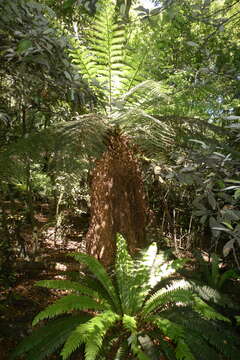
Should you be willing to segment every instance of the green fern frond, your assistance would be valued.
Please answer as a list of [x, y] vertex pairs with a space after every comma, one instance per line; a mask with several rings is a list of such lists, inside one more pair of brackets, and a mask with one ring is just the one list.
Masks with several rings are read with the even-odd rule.
[[184, 331], [184, 328], [180, 325], [168, 320], [168, 319], [163, 318], [155, 316], [156, 317], [151, 317], [150, 321], [155, 325], [162, 331], [164, 335], [169, 337], [176, 343], [176, 347], [175, 351], [177, 360], [195, 360], [195, 359], [190, 349], [185, 340], [187, 336]]
[[136, 271], [135, 264], [133, 260], [129, 254], [127, 249], [127, 245], [125, 240], [121, 234], [117, 234], [117, 252], [115, 266], [115, 270], [119, 296], [121, 300], [122, 309], [123, 313], [131, 315], [134, 311], [135, 313], [141, 305], [140, 295], [142, 291], [141, 287], [139, 287], [139, 280], [141, 283], [143, 279], [140, 280]]
[[96, 259], [95, 258], [83, 253], [73, 253], [68, 255], [72, 257], [79, 262], [82, 263], [87, 266], [90, 271], [95, 275], [98, 280], [102, 285], [105, 289], [109, 295], [115, 307], [116, 312], [117, 311], [121, 310], [120, 302], [117, 294], [116, 293], [114, 286], [110, 278], [103, 265]]
[[88, 81], [97, 91], [101, 88], [102, 93], [105, 95], [110, 111], [113, 103], [113, 98], [117, 96], [122, 86], [122, 81], [120, 75], [124, 69], [128, 71], [130, 67], [125, 63], [124, 47], [126, 40], [126, 31], [125, 26], [116, 19], [115, 7], [113, 2], [105, 2], [103, 0], [96, 13], [92, 29], [88, 36], [89, 44], [88, 48], [82, 45], [78, 45], [78, 40], [73, 41], [73, 48], [70, 53], [74, 63], [79, 67], [81, 72]]
[[232, 323], [231, 322], [228, 318], [227, 318], [216, 311], [210, 306], [206, 303], [200, 298], [198, 296], [194, 295], [194, 302], [193, 309], [200, 313], [200, 314], [204, 315], [204, 317], [208, 319], [219, 320]]
[[[234, 360], [238, 358], [240, 342], [239, 344], [239, 338], [234, 332], [231, 326], [227, 323], [222, 324], [222, 321], [214, 320], [208, 320], [204, 318], [199, 314], [195, 313], [192, 309], [178, 309], [176, 308], [171, 311], [167, 311], [161, 314], [171, 320], [172, 320], [185, 328], [185, 332], [188, 334], [187, 341], [189, 345], [192, 349], [195, 349], [194, 353], [201, 352], [201, 347], [205, 345], [205, 348], [210, 347], [212, 350], [213, 354], [217, 352], [217, 354], [221, 353], [230, 358]], [[193, 341], [189, 338], [189, 334], [192, 334]], [[196, 348], [198, 341], [199, 343], [199, 349]], [[211, 354], [210, 349], [208, 354]], [[214, 352], [214, 348], [217, 350]]]
[[[78, 116], [76, 120], [58, 124], [41, 131], [28, 134], [28, 136], [17, 140], [15, 143], [5, 147], [4, 151], [1, 152], [0, 165], [1, 178], [7, 181], [15, 179], [25, 179], [26, 175], [26, 161], [31, 160], [35, 162], [40, 162], [43, 158], [45, 152], [50, 153], [54, 153], [54, 167], [59, 170], [60, 168], [66, 170], [70, 168], [72, 172], [80, 169], [83, 163], [88, 167], [88, 163], [86, 160], [90, 157], [98, 158], [105, 149], [103, 140], [106, 129], [104, 117], [100, 117], [96, 115], [90, 114], [91, 115]], [[63, 154], [69, 156], [62, 156]]]
[[[160, 342], [161, 340], [160, 346], [163, 353], [167, 360], [176, 360], [176, 358], [174, 350], [172, 346], [168, 342], [161, 338]], [[158, 338], [157, 334], [155, 338]]]
[[191, 288], [194, 293], [198, 294], [198, 296], [208, 303], [211, 303], [216, 304], [223, 307], [226, 307], [238, 310], [239, 308], [238, 304], [235, 304], [229, 296], [218, 291], [218, 290], [205, 285], [202, 285], [198, 283], [193, 281], [189, 281], [190, 285], [191, 283]]
[[41, 286], [46, 287], [52, 289], [57, 289], [73, 291], [77, 292], [81, 294], [91, 296], [91, 297], [99, 299], [99, 295], [98, 292], [79, 283], [79, 282], [67, 280], [41, 280], [43, 281], [39, 281], [34, 285], [39, 286]]
[[98, 295], [98, 298], [101, 299], [106, 300], [109, 305], [113, 308], [115, 307], [114, 301], [105, 288], [102, 284], [96, 277], [88, 275], [84, 275], [82, 274], [79, 281], [84, 286], [92, 290], [92, 291], [96, 291]]
[[72, 294], [64, 297], [58, 300], [53, 304], [48, 306], [45, 310], [41, 311], [34, 319], [33, 322], [33, 326], [37, 324], [41, 320], [49, 318], [49, 319], [61, 314], [67, 313], [67, 312], [75, 310], [82, 310], [91, 309], [96, 311], [105, 310], [106, 308], [104, 305], [100, 304], [91, 298], [87, 296], [80, 296]]
[[102, 345], [103, 338], [110, 327], [111, 327], [120, 319], [119, 315], [111, 311], [106, 311], [96, 316], [84, 324], [77, 327], [67, 340], [61, 353], [63, 360], [67, 359], [73, 351], [74, 351], [83, 343], [85, 343], [85, 360], [94, 360], [96, 357]]
[[92, 27], [87, 37], [87, 45], [81, 44], [79, 39], [72, 40], [73, 47], [70, 52], [73, 62], [80, 70], [84, 77], [95, 91], [102, 94], [108, 107], [110, 116], [116, 104], [119, 100], [121, 95], [143, 80], [141, 73], [144, 57], [137, 63], [133, 63], [133, 60], [129, 53], [126, 45], [127, 41], [128, 29], [124, 23], [116, 16], [115, 5], [113, 1], [101, 1], [101, 5], [97, 9]]
[[124, 328], [130, 332], [132, 333], [136, 331], [137, 329], [137, 322], [135, 318], [135, 317], [127, 315], [128, 314], [124, 314], [122, 318], [122, 323]]
[[195, 330], [195, 338], [200, 338], [205, 340], [206, 345], [209, 344], [208, 346], [215, 350], [218, 354], [220, 353], [230, 359], [237, 360], [239, 357], [239, 350], [240, 352], [239, 343], [239, 339], [232, 330], [230, 333], [222, 325], [217, 327], [217, 323], [204, 321], [203, 326], [201, 326], [200, 321], [197, 321], [198, 328], [193, 331], [191, 324], [185, 324], [186, 330], [194, 334]]
[[92, 317], [88, 314], [82, 314], [80, 315], [75, 315], [64, 319], [60, 319], [54, 320], [50, 323], [41, 327], [36, 329], [16, 347], [10, 358], [11, 360], [15, 359], [21, 355], [26, 354], [26, 359], [28, 360], [32, 359], [37, 360], [43, 360], [46, 356], [51, 354], [64, 343], [71, 332], [76, 326], [89, 320]]
[[128, 341], [132, 350], [133, 354], [137, 356], [138, 359], [143, 360], [150, 360], [150, 359], [141, 349], [141, 347], [138, 341], [137, 324], [137, 323], [136, 319], [132, 316], [131, 316], [124, 314], [124, 315], [122, 318], [122, 322], [123, 326], [126, 330], [130, 332], [131, 335], [130, 336], [128, 339]]
[[110, 311], [108, 311], [96, 317], [88, 322], [89, 328], [91, 335], [92, 336], [88, 339], [90, 340], [86, 342], [85, 350], [85, 354], [86, 360], [94, 360], [102, 346], [103, 340], [104, 337], [109, 329], [119, 320], [120, 320], [120, 316], [117, 314]]
[[169, 306], [174, 303], [181, 303], [186, 305], [193, 304], [193, 294], [190, 290], [184, 289], [175, 289], [171, 290], [161, 289], [158, 291], [149, 298], [144, 305], [142, 310], [142, 314], [145, 316], [156, 310], [160, 308], [163, 308], [168, 305]]
[[142, 109], [136, 103], [136, 107], [119, 114], [119, 116], [113, 119], [113, 123], [115, 123], [123, 129], [125, 133], [132, 137], [134, 141], [147, 155], [151, 156], [155, 156], [164, 153], [172, 148], [175, 142], [175, 131], [170, 125], [165, 122], [162, 122]]
[[213, 347], [209, 345], [207, 341], [203, 340], [205, 339], [197, 333], [193, 332], [189, 332], [186, 341], [192, 352], [197, 360], [209, 359], [214, 360], [219, 360], [219, 354]]

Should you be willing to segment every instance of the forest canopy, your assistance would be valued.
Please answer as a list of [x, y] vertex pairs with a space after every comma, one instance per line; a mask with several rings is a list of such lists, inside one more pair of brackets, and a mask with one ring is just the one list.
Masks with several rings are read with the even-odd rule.
[[[179, 270], [188, 271], [190, 266], [193, 276], [200, 270], [198, 280], [217, 291], [233, 286], [239, 296], [240, 248], [240, 40], [240, 3], [235, 0], [164, 0], [160, 1], [118, 0], [0, 0], [0, 282], [4, 292], [0, 296], [0, 311], [2, 322], [8, 322], [11, 308], [19, 295], [17, 288], [36, 270], [38, 280], [44, 274], [46, 281], [57, 281], [57, 258], [62, 267], [62, 257], [72, 251], [84, 253], [79, 259], [75, 254], [66, 262], [83, 261], [97, 277], [104, 272], [104, 279], [100, 277], [97, 293], [93, 293], [92, 277], [88, 278], [85, 290], [69, 282], [65, 283], [45, 283], [45, 287], [82, 291], [84, 307], [71, 308], [67, 300], [58, 299], [61, 309], [86, 311], [87, 307], [97, 311], [104, 330], [94, 345], [85, 338], [80, 345], [73, 332], [62, 351], [62, 359], [66, 358], [80, 346], [85, 346], [85, 360], [102, 359], [109, 350], [103, 339], [114, 323], [121, 320], [125, 330], [131, 333], [127, 344], [124, 331], [119, 339], [112, 338], [111, 359], [121, 359], [121, 351], [128, 351], [129, 359], [155, 359], [137, 331], [135, 319], [144, 317], [166, 300], [157, 295], [156, 300], [147, 298], [156, 290], [145, 284], [150, 293], [132, 294], [142, 305], [135, 309], [123, 301], [125, 289], [122, 282], [127, 281], [135, 288], [133, 267], [142, 250], [156, 243], [158, 250], [169, 253], [182, 262]], [[219, 315], [203, 306], [199, 288], [190, 284], [174, 296], [174, 309], [167, 308], [168, 314], [163, 322], [153, 316], [147, 326], [151, 331], [151, 346], [159, 345], [153, 333], [161, 328], [163, 345], [160, 352], [166, 359], [200, 359], [193, 351], [194, 337], [185, 343], [183, 323], [172, 325], [172, 313], [180, 302], [190, 306], [189, 319], [195, 310], [200, 326], [209, 326], [209, 331], [219, 331], [218, 321], [225, 321], [223, 312]], [[98, 320], [86, 313], [83, 318], [76, 317], [54, 320], [62, 328], [69, 325], [70, 332], [82, 321], [81, 335], [84, 329], [92, 336], [91, 328]], [[126, 279], [119, 269], [124, 264], [121, 255], [129, 265]], [[234, 327], [239, 317], [237, 312], [229, 314]], [[218, 295], [210, 293], [206, 307]], [[0, 334], [0, 344], [5, 342], [8, 334]], [[79, 300], [70, 294], [70, 303]], [[26, 334], [26, 330], [19, 330], [20, 337]], [[143, 279], [150, 280], [138, 268]], [[160, 283], [159, 289], [164, 289], [165, 283]], [[63, 336], [61, 346], [68, 339]], [[104, 280], [109, 285], [103, 290]], [[53, 343], [52, 352], [58, 344]], [[53, 268], [56, 273], [47, 273]], [[210, 349], [219, 345], [210, 344]], [[201, 310], [204, 321], [200, 321]], [[105, 305], [100, 309], [98, 302]], [[103, 355], [95, 349], [102, 349]]]

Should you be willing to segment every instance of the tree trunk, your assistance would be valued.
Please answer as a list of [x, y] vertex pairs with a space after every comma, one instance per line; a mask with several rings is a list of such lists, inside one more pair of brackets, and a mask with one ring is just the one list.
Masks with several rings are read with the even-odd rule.
[[116, 233], [119, 232], [126, 238], [130, 253], [134, 253], [138, 249], [145, 245], [145, 233], [147, 213], [148, 209], [144, 189], [141, 173], [138, 160], [134, 155], [137, 150], [129, 141], [127, 137], [115, 132], [115, 134], [110, 135], [108, 139], [108, 149], [97, 163], [92, 175], [91, 192], [91, 215], [90, 226], [86, 238], [86, 247], [89, 254], [94, 256], [102, 262], [104, 266], [108, 266], [114, 262], [116, 247]]

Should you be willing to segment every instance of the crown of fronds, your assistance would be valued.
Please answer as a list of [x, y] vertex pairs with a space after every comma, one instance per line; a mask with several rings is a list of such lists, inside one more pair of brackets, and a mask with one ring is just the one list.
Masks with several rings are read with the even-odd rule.
[[113, 0], [101, 0], [98, 4], [93, 25], [87, 36], [87, 44], [77, 36], [72, 42], [73, 48], [70, 52], [73, 61], [76, 65], [83, 76], [94, 89], [98, 93], [102, 94], [109, 111], [111, 112], [114, 103], [119, 95], [130, 90], [137, 82], [141, 81], [140, 73], [142, 60], [137, 64], [132, 64], [127, 49], [127, 39], [128, 31], [126, 26], [116, 13], [116, 8]]
[[[33, 321], [33, 325], [45, 319], [50, 319], [60, 315], [67, 314], [65, 319], [53, 320], [48, 324], [36, 330], [18, 346], [11, 359], [26, 353], [26, 359], [43, 359], [57, 348], [62, 347], [61, 353], [62, 359], [68, 359], [77, 348], [84, 348], [85, 360], [106, 359], [109, 353], [114, 354], [114, 359], [124, 359], [130, 354], [141, 360], [149, 360], [154, 358], [151, 354], [155, 353], [157, 357], [164, 355], [167, 360], [202, 359], [201, 354], [205, 354], [207, 349], [212, 359], [217, 359], [218, 352], [230, 359], [238, 360], [238, 338], [231, 332], [230, 320], [217, 312], [203, 300], [200, 289], [183, 280], [172, 280], [164, 286], [156, 286], [174, 271], [175, 262], [167, 262], [163, 254], [157, 254], [156, 245], [152, 245], [135, 260], [128, 254], [126, 242], [122, 236], [117, 234], [117, 253], [114, 273], [110, 276], [101, 263], [91, 256], [81, 253], [76, 253], [69, 255], [86, 266], [93, 275], [85, 275], [78, 281], [56, 280], [39, 281], [37, 285], [68, 290], [68, 294], [51, 305], [37, 315]], [[211, 297], [211, 292], [203, 292], [204, 296]], [[69, 314], [74, 311], [74, 315]]]

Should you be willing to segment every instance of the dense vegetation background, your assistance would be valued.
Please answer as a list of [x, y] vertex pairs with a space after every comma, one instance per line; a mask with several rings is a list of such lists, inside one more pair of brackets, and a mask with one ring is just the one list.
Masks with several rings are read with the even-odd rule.
[[[76, 270], [75, 262], [65, 256], [71, 250], [84, 252], [97, 258], [109, 273], [115, 261], [117, 248], [115, 235], [120, 232], [126, 239], [131, 256], [155, 241], [158, 249], [180, 259], [189, 258], [188, 265], [184, 265], [185, 276], [194, 278], [230, 296], [228, 303], [239, 302], [240, 242], [240, 133], [240, 3], [233, 0], [169, 0], [152, 2], [150, 9], [140, 1], [82, 0], [51, 1], [5, 0], [0, 3], [0, 254], [0, 310], [2, 326], [0, 336], [3, 359], [8, 359], [19, 338], [31, 331], [30, 325], [33, 315], [62, 293], [32, 287], [36, 279], [53, 279], [64, 275], [62, 270]], [[161, 358], [192, 359], [187, 347], [178, 350], [180, 336], [164, 331], [165, 349]], [[145, 351], [143, 344], [135, 337], [125, 358], [146, 359], [136, 348], [137, 344]], [[216, 309], [231, 318], [234, 331], [239, 310]], [[115, 359], [116, 351], [111, 350], [107, 358]], [[126, 323], [125, 327], [134, 334], [135, 328]], [[173, 299], [177, 303], [184, 302], [182, 296]], [[219, 359], [228, 359], [228, 350]], [[95, 359], [91, 352], [86, 359]]]

